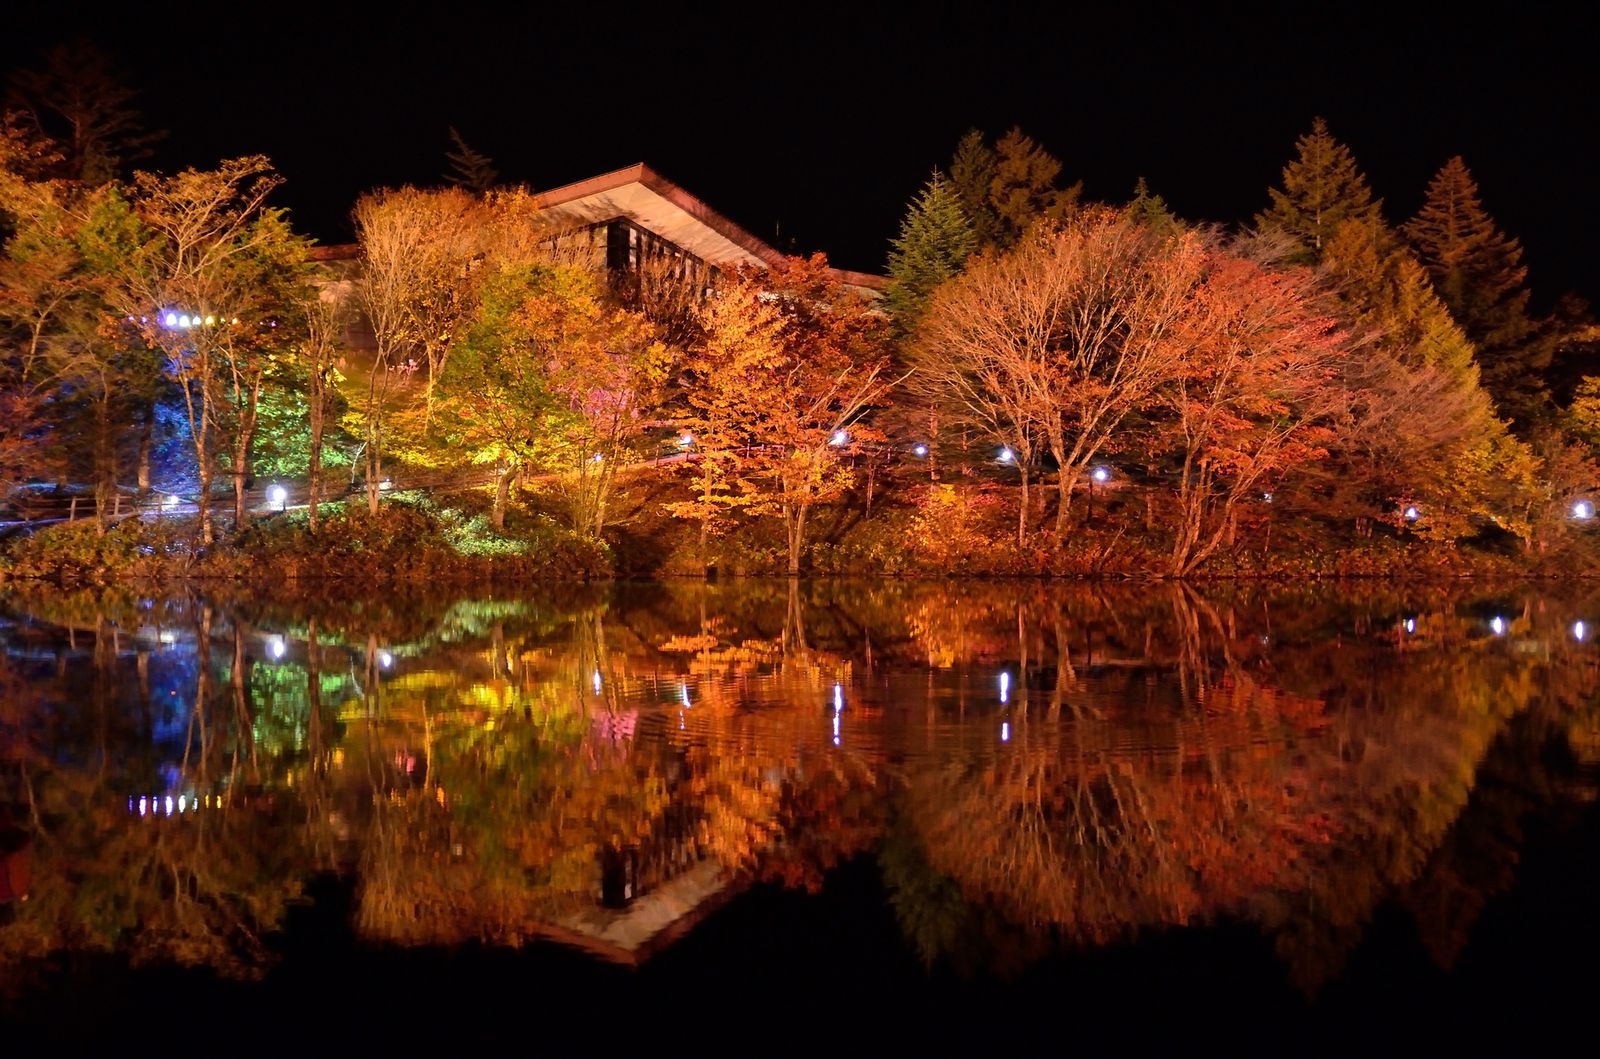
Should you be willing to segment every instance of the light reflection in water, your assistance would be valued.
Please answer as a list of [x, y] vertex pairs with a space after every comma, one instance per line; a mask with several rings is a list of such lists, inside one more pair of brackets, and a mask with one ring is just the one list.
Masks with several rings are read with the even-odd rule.
[[[644, 901], [696, 870], [723, 880], [820, 878], [835, 862], [892, 848], [881, 869], [911, 943], [942, 959], [955, 941], [915, 929], [926, 894], [949, 894], [954, 920], [1090, 944], [1141, 929], [1241, 917], [1273, 935], [1292, 972], [1306, 981], [1334, 971], [1385, 899], [1428, 907], [1429, 887], [1454, 878], [1452, 834], [1476, 820], [1475, 776], [1525, 730], [1573, 741], [1566, 758], [1593, 760], [1595, 662], [1583, 647], [1593, 600], [1383, 596], [1274, 599], [1269, 592], [989, 586], [772, 586], [683, 587], [554, 601], [457, 601], [415, 613], [324, 612], [313, 637], [266, 641], [272, 662], [233, 673], [235, 627], [227, 610], [157, 600], [174, 644], [160, 653], [129, 639], [98, 662], [49, 670], [43, 701], [85, 704], [49, 727], [35, 767], [43, 784], [66, 781], [137, 817], [191, 815], [227, 793], [229, 811], [144, 829], [161, 857], [209, 857], [233, 892], [254, 892], [270, 918], [317, 869], [351, 874], [361, 936], [407, 944], [537, 937], [543, 924], [589, 915], [615, 872], [624, 903]], [[84, 828], [69, 860], [40, 859], [39, 878], [89, 865], [146, 921], [160, 923], [168, 899], [96, 851], [106, 835]], [[1471, 917], [1420, 924], [1432, 952], [1458, 951]], [[209, 960], [251, 946], [221, 919], [204, 926], [217, 943], [184, 948]], [[1479, 651], [1484, 619], [1501, 636], [1517, 613], [1517, 650]], [[366, 682], [361, 660], [392, 668], [395, 654], [408, 658], [404, 674]], [[1521, 785], [1564, 797], [1578, 783]], [[851, 698], [852, 746], [841, 740], [847, 691]], [[814, 723], [817, 701], [831, 704], [827, 734]], [[102, 713], [111, 765], [99, 770]], [[1427, 637], [1396, 643], [1395, 626]]]

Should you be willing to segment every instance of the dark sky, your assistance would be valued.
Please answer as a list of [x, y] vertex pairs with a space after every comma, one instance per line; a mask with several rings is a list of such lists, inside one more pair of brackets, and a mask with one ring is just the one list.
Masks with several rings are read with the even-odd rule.
[[1261, 207], [1298, 134], [1320, 113], [1353, 149], [1396, 221], [1416, 209], [1428, 176], [1453, 153], [1464, 154], [1500, 224], [1525, 242], [1538, 302], [1572, 289], [1600, 304], [1600, 256], [1594, 252], [1600, 95], [1593, 16], [1550, 13], [1529, 2], [1474, 16], [1459, 4], [1439, 22], [1395, 4], [1373, 9], [1316, 4], [1165, 10], [1149, 4], [1057, 5], [1052, 13], [973, 2], [971, 18], [938, 18], [929, 4], [884, 14], [870, 8], [783, 4], [716, 17], [685, 13], [686, 5], [658, 2], [636, 14], [619, 4], [531, 6], [514, 16], [453, 2], [418, 16], [410, 4], [351, 12], [332, 2], [308, 8], [268, 4], [132, 6], [115, 13], [40, 2], [7, 13], [0, 28], [0, 66], [32, 65], [50, 44], [80, 34], [112, 51], [154, 126], [172, 131], [150, 164], [162, 169], [256, 151], [269, 155], [289, 180], [280, 197], [305, 229], [327, 241], [348, 239], [347, 212], [357, 193], [374, 185], [438, 181], [452, 123], [509, 178], [545, 188], [644, 160], [763, 237], [800, 251], [824, 249], [839, 266], [878, 271], [906, 200], [969, 126], [998, 133], [1017, 123], [1053, 151], [1092, 197], [1123, 200], [1141, 174], [1186, 217], [1239, 222]]

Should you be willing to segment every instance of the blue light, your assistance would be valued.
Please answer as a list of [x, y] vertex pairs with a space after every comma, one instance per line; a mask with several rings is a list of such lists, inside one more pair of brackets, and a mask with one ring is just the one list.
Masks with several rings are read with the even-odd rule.
[[593, 673], [592, 680], [593, 689], [595, 694], [600, 695], [602, 688], [602, 676], [600, 670], [596, 669]]
[[1495, 636], [1503, 635], [1506, 630], [1506, 623], [1503, 617], [1497, 615], [1491, 619], [1490, 626]]
[[849, 440], [847, 432], [842, 428], [835, 431], [830, 440], [831, 445], [837, 447], [845, 445]]
[[1403, 626], [1406, 633], [1410, 634], [1415, 632], [1417, 623], [1415, 618], [1406, 618], [1404, 621]]
[[1009, 722], [1002, 722], [1001, 735], [1002, 742], [1009, 742], [1010, 734]]
[[1094, 469], [1092, 473], [1093, 479], [1097, 482], [1104, 483], [1110, 479], [1111, 473], [1108, 468], [1101, 466]]
[[1586, 626], [1584, 621], [1579, 620], [1574, 622], [1572, 629], [1572, 635], [1575, 640], [1581, 642], [1585, 640], [1586, 636]]
[[919, 443], [913, 447], [913, 453], [918, 457], [925, 457], [928, 453], [928, 447], [924, 444]]
[[1404, 513], [1404, 518], [1408, 521], [1417, 521], [1420, 517], [1420, 511], [1416, 506], [1412, 505], [1405, 508]]
[[172, 312], [168, 312], [163, 319], [164, 326], [170, 329], [178, 328], [178, 317], [176, 313]]
[[836, 682], [834, 687], [833, 700], [834, 709], [836, 713], [841, 712], [844, 707], [842, 692], [842, 686]]
[[684, 682], [681, 686], [681, 700], [685, 708], [692, 708], [692, 704], [689, 690]]
[[1003, 447], [998, 457], [998, 461], [1002, 463], [1010, 463], [1014, 461], [1015, 455], [1013, 451], [1008, 447]]
[[1008, 703], [1010, 681], [1009, 672], [1003, 670], [999, 676], [999, 700], [1002, 705]]

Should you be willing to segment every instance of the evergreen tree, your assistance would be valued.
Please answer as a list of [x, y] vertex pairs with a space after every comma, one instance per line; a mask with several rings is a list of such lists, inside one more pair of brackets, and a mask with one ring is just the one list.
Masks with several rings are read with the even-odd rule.
[[936, 170], [909, 206], [889, 258], [889, 284], [885, 300], [897, 327], [903, 334], [911, 329], [935, 288], [960, 272], [976, 244], [975, 234], [952, 184]]
[[1381, 202], [1373, 198], [1371, 190], [1348, 147], [1333, 138], [1321, 117], [1314, 120], [1311, 132], [1296, 139], [1297, 156], [1283, 170], [1283, 189], [1270, 189], [1271, 206], [1256, 217], [1258, 226], [1280, 230], [1295, 240], [1302, 250], [1298, 258], [1302, 263], [1320, 262], [1327, 243], [1345, 220], [1376, 222], [1381, 218]]
[[447, 184], [481, 195], [493, 188], [499, 180], [499, 174], [489, 157], [471, 148], [454, 127], [449, 127], [449, 135], [455, 149], [446, 152], [446, 158], [450, 165], [445, 177]]
[[1525, 421], [1541, 405], [1553, 348], [1527, 314], [1528, 292], [1520, 244], [1500, 231], [1482, 206], [1477, 185], [1460, 156], [1452, 158], [1431, 180], [1423, 206], [1403, 231], [1450, 312], [1476, 346], [1486, 385], [1502, 409]]
[[1137, 179], [1133, 197], [1126, 206], [1128, 214], [1137, 222], [1158, 231], [1171, 231], [1181, 227], [1181, 222], [1173, 213], [1163, 197], [1150, 191], [1145, 178], [1141, 176]]
[[110, 57], [90, 42], [78, 41], [51, 49], [42, 69], [14, 71], [5, 104], [31, 135], [47, 138], [55, 143], [57, 156], [48, 174], [96, 185], [114, 180], [125, 165], [149, 155], [149, 146], [164, 134], [145, 132], [139, 112], [132, 106], [136, 93], [115, 78]]
[[959, 142], [950, 166], [950, 184], [972, 228], [977, 247], [995, 246], [1000, 240], [1001, 226], [999, 218], [990, 201], [990, 186], [995, 177], [998, 161], [994, 150], [988, 146], [982, 133], [975, 129], [968, 131]]
[[1082, 192], [1081, 182], [1065, 188], [1056, 186], [1063, 165], [1018, 128], [1013, 127], [995, 146], [996, 165], [990, 184], [989, 199], [1000, 221], [1002, 245], [1012, 245], [1034, 221], [1043, 218], [1060, 218], [1074, 206]]

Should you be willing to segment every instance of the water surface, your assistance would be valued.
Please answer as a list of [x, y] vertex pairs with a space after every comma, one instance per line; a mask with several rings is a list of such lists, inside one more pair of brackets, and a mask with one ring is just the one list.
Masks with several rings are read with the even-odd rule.
[[[526, 1036], [573, 1047], [674, 1044], [752, 1021], [775, 1051], [872, 1029], [888, 1044], [1006, 1041], [1056, 1051], [1079, 1039], [1192, 1038], [1210, 1016], [1229, 1018], [1232, 1043], [1302, 1052], [1408, 1026], [1429, 1041], [1550, 1028], [1592, 998], [1595, 864], [1600, 597], [1584, 588], [1228, 588], [756, 582], [571, 588], [487, 597], [420, 592], [369, 599], [319, 591], [12, 594], [0, 612], [0, 825], [6, 832], [0, 959], [8, 1015], [31, 1033], [156, 1042], [174, 1018], [261, 1027], [240, 1046], [270, 1048], [313, 1040], [286, 1011], [340, 1012], [326, 1041], [362, 1043]], [[739, 1051], [748, 1035], [705, 1045]]]

